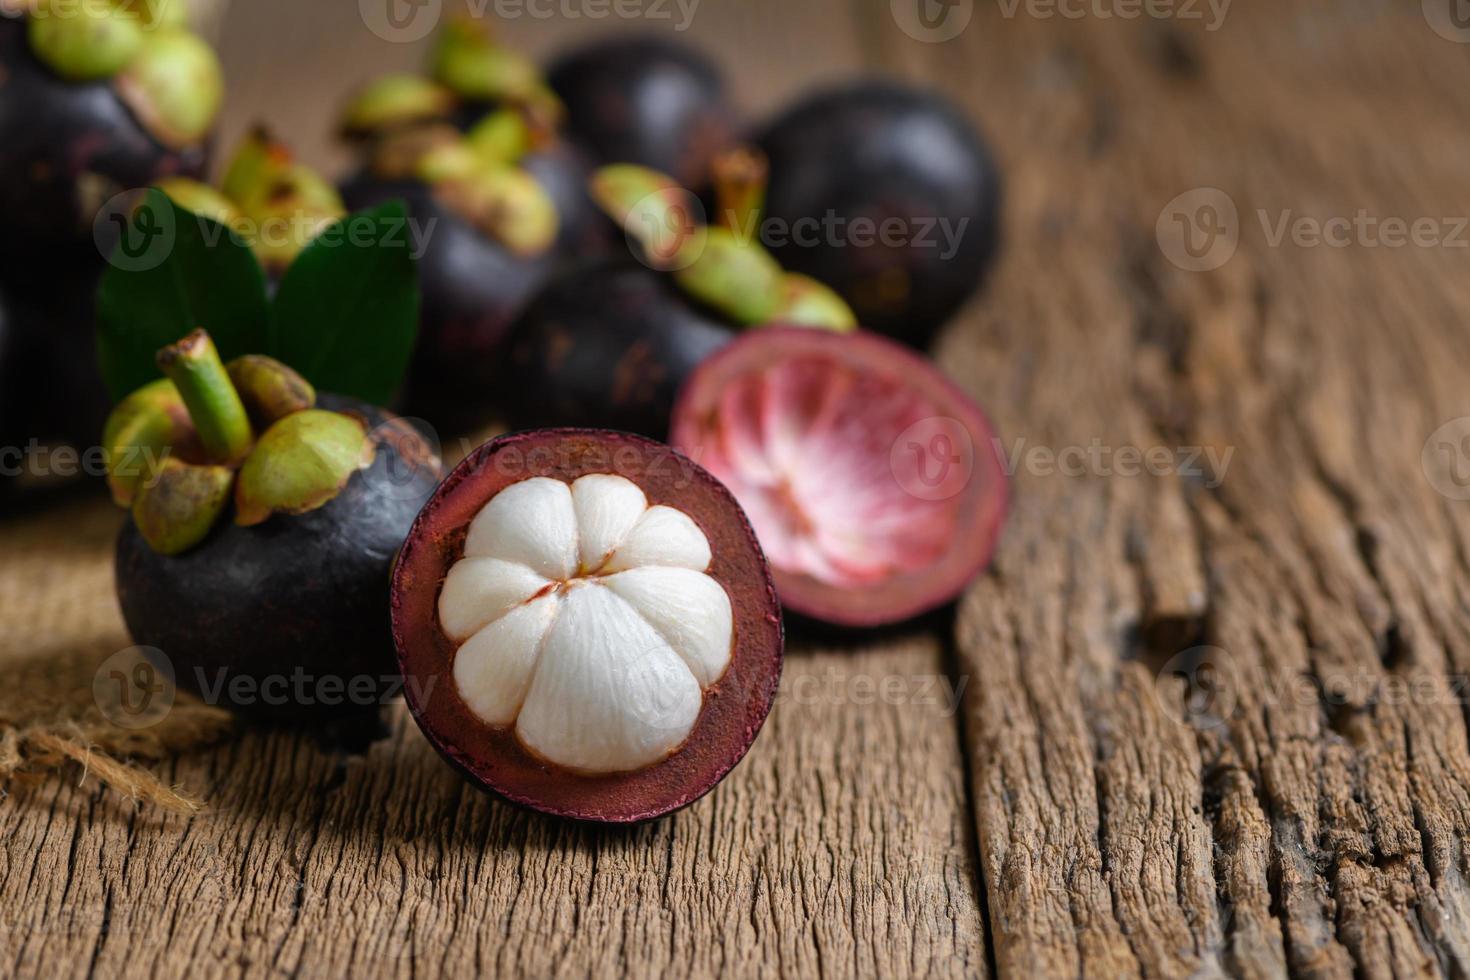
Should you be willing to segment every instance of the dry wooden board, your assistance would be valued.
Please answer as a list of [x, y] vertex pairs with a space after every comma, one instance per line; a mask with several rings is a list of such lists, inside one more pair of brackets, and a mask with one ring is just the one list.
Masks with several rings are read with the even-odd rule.
[[[1008, 174], [1006, 253], [985, 294], [940, 342], [940, 361], [991, 409], [1016, 470], [1016, 506], [995, 568], [962, 602], [954, 638], [925, 628], [839, 649], [797, 644], [769, 728], [730, 779], [692, 809], [647, 828], [609, 832], [545, 822], [476, 795], [441, 764], [400, 712], [386, 737], [351, 755], [284, 732], [248, 732], [162, 768], [211, 806], [192, 819], [136, 810], [72, 770], [0, 800], [0, 961], [18, 975], [450, 974], [850, 974], [1455, 976], [1470, 973], [1470, 896], [1466, 886], [1470, 791], [1464, 698], [1470, 671], [1470, 515], [1436, 429], [1470, 413], [1467, 255], [1465, 163], [1470, 157], [1466, 48], [1436, 35], [1416, 4], [1290, 2], [1171, 17], [1064, 15], [1043, 4], [972, 4], [972, 22], [947, 43], [923, 43], [897, 29], [886, 4], [705, 3], [690, 33], [752, 79], [745, 98], [762, 109], [802, 82], [869, 65], [944, 87], [991, 133]], [[0, 527], [0, 662], [101, 658], [128, 643], [109, 596], [108, 546], [118, 518], [105, 506], [78, 502], [41, 521]], [[226, 58], [242, 79], [230, 131], [324, 72], [341, 84], [420, 54], [364, 36], [348, 5], [288, 5], [301, 28], [282, 33], [259, 2], [233, 8]], [[1235, 252], [1218, 269], [1187, 272], [1169, 205], [1188, 219], [1221, 200], [1235, 207]], [[539, 52], [599, 25], [520, 21], [507, 31]], [[1384, 218], [1431, 218], [1440, 242], [1386, 246]], [[1293, 237], [1294, 222], [1349, 218], [1341, 248]], [[321, 134], [330, 110], [295, 98], [281, 125]], [[1158, 475], [1129, 475], [1125, 449], [1169, 451]], [[313, 61], [312, 28], [339, 29], [325, 64]], [[1083, 449], [1078, 476], [1035, 453]], [[894, 678], [901, 696], [869, 699], [861, 679]], [[308, 156], [326, 161], [327, 140], [306, 136]]]

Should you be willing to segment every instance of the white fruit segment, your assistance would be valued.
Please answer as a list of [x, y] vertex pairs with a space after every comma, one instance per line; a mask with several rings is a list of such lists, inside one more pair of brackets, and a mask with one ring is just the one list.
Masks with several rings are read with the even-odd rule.
[[719, 680], [730, 665], [734, 640], [733, 611], [725, 588], [708, 574], [712, 555], [706, 535], [686, 513], [664, 505], [650, 506], [642, 490], [624, 477], [600, 474], [585, 476], [571, 484], [540, 476], [510, 485], [489, 501], [470, 524], [463, 558], [450, 569], [438, 600], [440, 626], [458, 646], [453, 666], [454, 684], [468, 708], [487, 725], [511, 727], [523, 745], [538, 757], [577, 772], [596, 774], [632, 771], [660, 761], [676, 751], [690, 735], [703, 705], [703, 689]]

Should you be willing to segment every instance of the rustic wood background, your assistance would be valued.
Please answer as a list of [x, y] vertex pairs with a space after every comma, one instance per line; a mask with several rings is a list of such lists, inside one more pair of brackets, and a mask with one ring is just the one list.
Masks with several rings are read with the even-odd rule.
[[[1207, 447], [1228, 464], [1200, 474], [1127, 475], [1118, 457], [1071, 476], [1025, 455], [998, 563], [948, 620], [844, 646], [797, 638], [773, 718], [745, 762], [713, 794], [678, 816], [634, 830], [606, 831], [537, 819], [479, 796], [439, 761], [400, 712], [389, 737], [351, 755], [284, 732], [251, 732], [160, 768], [211, 805], [193, 819], [135, 809], [72, 771], [0, 800], [0, 970], [26, 976], [303, 974], [706, 975], [1470, 975], [1470, 775], [1464, 694], [1470, 671], [1470, 503], [1458, 499], [1467, 427], [1426, 443], [1442, 424], [1470, 415], [1470, 281], [1463, 216], [1470, 215], [1470, 48], [1438, 35], [1414, 0], [1237, 4], [1217, 23], [1205, 4], [1179, 2], [1172, 18], [1101, 16], [1141, 8], [1109, 0], [1066, 8], [978, 0], [969, 27], [948, 43], [922, 43], [897, 28], [888, 3], [703, 0], [687, 35], [722, 58], [752, 113], [765, 113], [807, 85], [872, 69], [943, 87], [986, 127], [1007, 172], [1006, 251], [988, 290], [942, 338], [939, 360], [991, 409], [1008, 449]], [[228, 133], [263, 115], [323, 166], [342, 163], [328, 139], [336, 95], [377, 70], [415, 65], [422, 46], [384, 43], [362, 27], [356, 4], [238, 0], [222, 36], [233, 87]], [[107, 656], [128, 643], [111, 598], [109, 549], [119, 516], [99, 502], [0, 528], [0, 657]], [[1194, 273], [1174, 265], [1166, 204], [1194, 188], [1218, 188], [1237, 208], [1238, 249], [1220, 269]], [[1392, 247], [1361, 229], [1342, 247], [1272, 237], [1279, 221], [1357, 216], [1430, 219], [1444, 241]], [[505, 24], [507, 38], [541, 55], [612, 22], [522, 17]], [[668, 20], [622, 25], [670, 32]]]

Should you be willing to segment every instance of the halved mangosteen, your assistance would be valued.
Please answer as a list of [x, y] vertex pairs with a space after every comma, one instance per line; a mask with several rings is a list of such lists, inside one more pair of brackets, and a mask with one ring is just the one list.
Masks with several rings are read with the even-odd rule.
[[731, 494], [705, 470], [663, 445], [629, 434], [587, 429], [553, 429], [509, 435], [486, 444], [452, 472], [420, 513], [395, 565], [392, 590], [393, 630], [410, 710], [435, 748], [475, 784], [517, 804], [551, 815], [608, 823], [653, 819], [693, 802], [719, 782], [745, 755], [771, 709], [784, 656], [782, 620], [767, 562], [745, 516]]
[[841, 626], [875, 626], [899, 622], [939, 607], [954, 599], [991, 559], [1006, 511], [1007, 484], [990, 425], [979, 407], [930, 362], [891, 340], [863, 332], [845, 334], [779, 327], [747, 334], [699, 366], [683, 390], [675, 409], [671, 442], [727, 485], [746, 509], [772, 564], [780, 598], [786, 609]]

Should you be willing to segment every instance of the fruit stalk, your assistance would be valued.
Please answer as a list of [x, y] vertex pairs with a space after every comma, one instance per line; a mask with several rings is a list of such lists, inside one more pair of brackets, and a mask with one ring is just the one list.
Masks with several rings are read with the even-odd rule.
[[254, 438], [245, 407], [231, 380], [212, 340], [204, 330], [197, 329], [182, 340], [159, 351], [157, 361], [159, 368], [177, 387], [205, 450], [214, 461], [228, 465], [236, 464], [248, 454]]
[[764, 206], [769, 173], [768, 161], [760, 151], [745, 146], [717, 156], [712, 165], [718, 214], [715, 224], [739, 235], [754, 236]]

